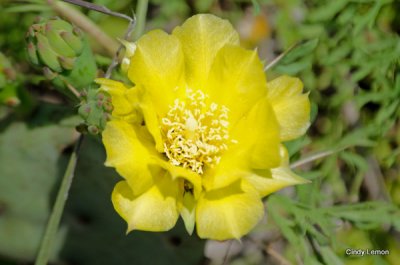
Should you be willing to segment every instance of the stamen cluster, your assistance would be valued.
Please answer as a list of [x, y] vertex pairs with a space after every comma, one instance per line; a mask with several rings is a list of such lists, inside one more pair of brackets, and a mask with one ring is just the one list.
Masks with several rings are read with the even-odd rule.
[[164, 138], [164, 151], [171, 164], [188, 168], [199, 174], [203, 174], [205, 165], [211, 167], [219, 163], [223, 151], [227, 150], [229, 137], [228, 126], [228, 110], [225, 106], [214, 103], [207, 104], [207, 96], [200, 90], [194, 91], [188, 90], [186, 100], [176, 99], [173, 105], [171, 105], [168, 114], [161, 120], [161, 128]]

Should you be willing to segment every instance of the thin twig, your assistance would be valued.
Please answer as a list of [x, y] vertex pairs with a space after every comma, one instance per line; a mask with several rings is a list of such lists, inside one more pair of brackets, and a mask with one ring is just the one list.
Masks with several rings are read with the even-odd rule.
[[276, 259], [279, 263], [279, 264], [284, 265], [292, 265], [292, 263], [285, 258], [279, 253], [270, 246], [268, 244], [265, 248], [265, 250], [267, 253], [267, 254]]
[[67, 83], [66, 84], [67, 87], [74, 95], [75, 96], [79, 99], [80, 98], [80, 94], [75, 87], [74, 88], [71, 84]]
[[137, 21], [137, 26], [133, 34], [134, 34], [133, 39], [135, 41], [142, 35], [145, 28], [146, 17], [148, 6], [148, 0], [138, 0], [136, 7]]
[[68, 165], [66, 170], [59, 190], [57, 196], [54, 206], [47, 225], [46, 230], [41, 243], [38, 255], [36, 260], [35, 265], [46, 265], [49, 259], [51, 251], [54, 246], [54, 240], [56, 236], [61, 218], [68, 195], [69, 190], [74, 176], [75, 168], [77, 163], [79, 151], [83, 140], [84, 136], [81, 134], [76, 144], [73, 152], [70, 157]]
[[279, 264], [286, 265], [291, 265], [293, 264], [271, 247], [270, 244], [280, 239], [281, 238], [280, 234], [279, 236], [269, 240], [269, 243], [263, 243], [256, 240], [249, 236], [246, 237], [249, 241], [256, 245], [257, 247], [261, 249], [265, 249], [266, 253], [273, 257], [281, 263]]
[[[72, 4], [76, 5], [92, 10], [109, 15], [125, 19], [129, 21], [129, 25], [127, 30], [124, 36], [124, 40], [128, 40], [130, 37], [136, 25], [136, 17], [134, 13], [132, 17], [127, 16], [127, 15], [112, 11], [106, 7], [90, 3], [85, 1], [79, 0], [61, 0], [63, 1]], [[119, 45], [117, 49], [115, 49], [117, 50], [112, 52], [113, 56], [113, 59], [107, 70], [104, 77], [109, 78], [111, 75], [112, 71], [118, 64], [118, 59], [121, 51], [123, 47], [123, 45]], [[147, 7], [146, 5], [146, 9], [147, 11]]]
[[312, 154], [293, 163], [290, 166], [291, 169], [307, 164], [321, 158], [328, 156], [337, 152], [339, 152], [347, 148], [348, 147], [342, 147], [344, 148], [329, 150], [323, 151]]
[[[111, 75], [114, 68], [118, 65], [118, 61], [119, 55], [123, 47], [124, 47], [122, 43], [118, 48], [116, 53], [113, 57], [112, 61], [107, 70], [105, 74], [105, 78], [109, 78]], [[124, 40], [128, 40], [130, 37], [136, 25], [136, 18], [134, 13], [133, 16], [132, 20], [130, 20], [128, 28], [125, 33], [124, 38]]]
[[104, 32], [91, 20], [79, 11], [74, 9], [68, 4], [59, 1], [51, 0], [47, 0], [47, 1], [54, 11], [71, 22], [77, 25], [95, 39], [110, 55], [114, 55], [117, 50], [119, 45], [118, 42], [109, 36]]
[[292, 50], [300, 44], [300, 42], [298, 42], [290, 46], [287, 50], [282, 53], [271, 62], [267, 65], [264, 68], [264, 73], [273, 67], [280, 61]]
[[127, 15], [112, 11], [104, 6], [97, 5], [92, 3], [80, 0], [63, 0], [61, 1], [67, 2], [71, 4], [77, 5], [88, 9], [92, 10], [109, 15], [125, 19], [131, 22], [135, 19], [128, 16]]
[[233, 244], [233, 240], [230, 240], [230, 242], [228, 244], [227, 250], [226, 250], [223, 261], [221, 265], [226, 265], [227, 263], [230, 251]]

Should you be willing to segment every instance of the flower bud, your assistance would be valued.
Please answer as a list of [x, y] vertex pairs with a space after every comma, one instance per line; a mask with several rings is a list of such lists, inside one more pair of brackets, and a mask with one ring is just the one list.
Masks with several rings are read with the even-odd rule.
[[60, 33], [60, 37], [67, 43], [68, 43], [69, 47], [71, 47], [74, 51], [78, 53], [82, 51], [83, 47], [83, 43], [81, 41], [79, 37], [70, 32], [65, 32], [65, 31]]
[[90, 134], [97, 135], [100, 131], [98, 127], [93, 125], [89, 125], [91, 126], [88, 126], [88, 131]]
[[76, 61], [76, 58], [60, 57], [58, 57], [58, 60], [61, 65], [64, 69], [71, 70], [73, 69], [75, 61]]
[[123, 58], [121, 64], [121, 70], [125, 73], [127, 72], [129, 68], [130, 62], [131, 57], [133, 56], [136, 50], [136, 44], [133, 42], [129, 42], [125, 40], [121, 39], [118, 40], [124, 45], [125, 49], [124, 57]]
[[26, 35], [27, 41], [27, 53], [29, 61], [34, 65], [43, 68], [45, 77], [49, 79], [63, 93], [68, 93], [67, 85], [71, 85], [79, 91], [91, 84], [96, 75], [97, 69], [94, 58], [90, 49], [87, 39], [81, 31], [66, 21], [58, 18], [53, 18], [48, 20], [41, 19], [30, 27]]
[[52, 80], [58, 76], [58, 74], [54, 72], [47, 67], [43, 67], [43, 73], [45, 77], [49, 80]]
[[110, 95], [107, 93], [98, 89], [91, 89], [82, 94], [82, 100], [78, 110], [79, 114], [84, 121], [84, 123], [87, 127], [87, 131], [92, 134], [97, 134], [104, 130], [107, 121], [110, 120], [113, 108]]

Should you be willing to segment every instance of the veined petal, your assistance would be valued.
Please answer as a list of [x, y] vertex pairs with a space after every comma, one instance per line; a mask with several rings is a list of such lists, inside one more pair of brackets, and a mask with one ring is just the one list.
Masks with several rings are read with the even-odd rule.
[[235, 123], [244, 115], [245, 115], [253, 105], [267, 94], [267, 86], [266, 79], [262, 64], [258, 57], [257, 52], [246, 50], [238, 46], [226, 45], [218, 53], [212, 65], [209, 78], [205, 87], [206, 92], [212, 101], [225, 106], [229, 109], [229, 119], [231, 124]]
[[134, 196], [130, 187], [126, 181], [120, 181], [115, 187], [112, 196], [112, 201], [115, 209], [128, 224], [128, 232], [134, 230], [157, 231], [166, 231], [170, 229], [175, 225], [179, 215], [176, 200], [178, 189], [177, 183], [172, 181], [168, 176], [159, 177], [152, 187], [142, 194], [138, 196]]
[[249, 112], [249, 113], [240, 120], [233, 129], [231, 133], [231, 137], [238, 142], [236, 148], [238, 152], [242, 152], [242, 154], [248, 156], [250, 160], [250, 168], [260, 169], [278, 167], [281, 161], [279, 154], [279, 147], [280, 143], [279, 138], [279, 127], [274, 113], [267, 99], [263, 97]]
[[230, 143], [227, 151], [221, 157], [221, 161], [213, 168], [207, 169], [203, 177], [203, 183], [206, 190], [218, 189], [229, 185], [246, 174], [253, 169], [262, 169], [278, 167], [281, 162], [279, 154], [279, 148], [280, 144], [279, 137], [279, 127], [271, 107], [267, 99], [265, 98], [258, 101], [256, 105], [243, 117], [237, 123], [231, 131], [230, 137], [238, 143]]
[[310, 125], [310, 103], [308, 98], [308, 94], [302, 94], [303, 84], [299, 79], [287, 76], [282, 76], [273, 80], [267, 84], [268, 88], [268, 96], [275, 113], [281, 129], [280, 132], [280, 137], [282, 141], [286, 141], [294, 139], [304, 134]]
[[164, 149], [162, 137], [161, 133], [159, 120], [160, 118], [157, 112], [157, 107], [153, 104], [155, 103], [151, 100], [151, 96], [147, 93], [143, 92], [145, 93], [141, 93], [140, 98], [140, 106], [144, 117], [145, 123], [145, 125], [150, 133], [153, 137], [155, 143], [155, 147], [157, 151], [161, 153], [164, 152]]
[[239, 179], [249, 171], [249, 154], [239, 148], [234, 147], [233, 145], [233, 149], [223, 155], [220, 162], [212, 168], [207, 168], [203, 176], [203, 183], [204, 189], [208, 191], [225, 187], [231, 184]]
[[141, 131], [137, 126], [134, 126], [124, 121], [116, 120], [111, 120], [107, 125], [102, 135], [103, 142], [107, 153], [107, 159], [104, 165], [108, 166], [115, 167], [117, 172], [129, 182], [132, 189], [133, 194], [137, 195], [142, 193], [150, 187], [154, 181], [149, 166], [152, 160], [151, 157], [155, 155], [155, 149], [153, 152], [150, 141], [145, 135], [145, 132]]
[[266, 196], [283, 188], [293, 185], [309, 183], [309, 181], [297, 175], [290, 169], [289, 164], [287, 151], [285, 147], [281, 146], [280, 154], [282, 159], [281, 165], [277, 168], [260, 170], [255, 170], [252, 174], [248, 174], [245, 178], [258, 191], [260, 196], [262, 197]]
[[218, 240], [224, 240], [232, 238], [238, 239], [242, 236], [250, 231], [261, 219], [264, 211], [262, 202], [256, 190], [250, 185], [244, 181], [238, 181], [225, 188], [204, 193], [198, 202], [196, 209], [196, 222], [198, 235], [202, 238], [208, 238]]
[[136, 50], [131, 59], [128, 75], [132, 82], [143, 87], [145, 92], [149, 94], [155, 110], [160, 117], [163, 117], [168, 110], [168, 106], [173, 102], [177, 95], [179, 88], [183, 89], [184, 65], [183, 54], [179, 40], [174, 36], [168, 34], [160, 30], [155, 30], [146, 34], [138, 40]]
[[202, 89], [204, 86], [206, 81], [213, 61], [219, 49], [228, 44], [239, 45], [239, 38], [238, 34], [227, 20], [224, 20], [209, 14], [200, 14], [190, 18], [181, 26], [174, 29], [173, 35], [178, 37], [182, 45], [185, 59], [185, 73], [186, 79], [190, 87], [194, 89]]

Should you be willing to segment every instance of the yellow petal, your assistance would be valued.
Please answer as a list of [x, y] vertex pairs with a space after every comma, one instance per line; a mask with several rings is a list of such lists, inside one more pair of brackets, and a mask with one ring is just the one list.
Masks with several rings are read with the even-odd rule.
[[211, 68], [210, 75], [205, 88], [206, 93], [210, 96], [211, 101], [226, 106], [229, 110], [229, 119], [230, 123], [236, 123], [242, 116], [246, 114], [255, 103], [266, 95], [267, 91], [267, 86], [266, 79], [262, 64], [258, 57], [257, 52], [246, 50], [238, 46], [227, 45], [220, 50], [217, 55]]
[[238, 239], [249, 232], [261, 219], [264, 211], [262, 201], [252, 186], [243, 181], [238, 181], [225, 188], [208, 192], [203, 195], [199, 200], [196, 209], [196, 224], [199, 237], [220, 240], [225, 240], [233, 238]]
[[222, 155], [221, 161], [216, 165], [212, 168], [207, 168], [204, 173], [203, 178], [203, 183], [204, 189], [208, 191], [225, 187], [231, 184], [239, 179], [244, 175], [248, 173], [249, 169], [250, 158], [250, 154], [239, 148], [235, 148]]
[[160, 158], [156, 158], [155, 161], [159, 166], [163, 168], [169, 172], [173, 180], [185, 180], [190, 182], [193, 186], [193, 193], [196, 200], [199, 196], [202, 189], [202, 180], [200, 176], [196, 173], [186, 168], [181, 167], [172, 165], [171, 163]]
[[174, 36], [168, 34], [160, 30], [154, 30], [144, 35], [138, 40], [136, 50], [131, 59], [128, 75], [132, 82], [144, 88], [144, 91], [150, 95], [150, 99], [157, 114], [162, 117], [168, 111], [168, 107], [176, 97], [176, 92], [182, 85], [184, 74], [184, 67], [183, 54], [179, 40]]
[[268, 97], [274, 110], [280, 126], [280, 137], [282, 141], [286, 141], [294, 139], [304, 134], [310, 125], [309, 118], [310, 120], [310, 103], [308, 98], [308, 94], [302, 94], [303, 84], [299, 79], [287, 76], [282, 76], [273, 80], [267, 84], [268, 88]]
[[288, 155], [285, 147], [281, 146], [281, 154], [282, 162], [280, 166], [276, 168], [270, 169], [260, 170], [256, 170], [251, 174], [247, 175], [245, 178], [248, 182], [252, 184], [254, 188], [256, 188], [260, 196], [262, 197], [266, 196], [283, 188], [293, 185], [309, 183], [309, 181], [297, 175], [290, 169], [288, 161]]
[[192, 235], [194, 229], [195, 223], [195, 209], [196, 203], [193, 195], [189, 192], [185, 192], [184, 197], [183, 195], [182, 203], [180, 211], [180, 214], [184, 222], [185, 227], [190, 236], [191, 235]]
[[103, 78], [99, 78], [94, 81], [98, 84], [101, 85], [100, 90], [105, 91], [111, 95], [112, 99], [112, 103], [114, 108], [113, 112], [113, 116], [122, 116], [130, 114], [134, 111], [134, 102], [130, 102], [126, 97], [126, 93], [130, 90], [135, 90], [129, 88], [122, 83], [117, 81], [112, 80]]
[[200, 14], [190, 18], [181, 26], [174, 29], [173, 34], [178, 37], [182, 44], [185, 60], [185, 73], [186, 79], [190, 87], [194, 89], [202, 89], [206, 82], [211, 65], [218, 51], [227, 44], [239, 45], [239, 38], [238, 33], [234, 30], [232, 26], [228, 21], [209, 14]]
[[151, 151], [151, 143], [149, 143], [149, 137], [137, 127], [130, 124], [124, 121], [114, 120], [108, 122], [102, 136], [107, 155], [106, 166], [115, 167], [117, 172], [129, 182], [132, 188], [134, 195], [140, 194], [149, 188], [153, 183], [153, 179], [150, 171], [149, 164], [151, 161], [151, 157], [155, 155], [155, 151]]
[[267, 99], [265, 98], [260, 100], [250, 111], [250, 112], [239, 121], [232, 131], [231, 135], [232, 139], [238, 141], [237, 146], [238, 150], [236, 151], [244, 156], [248, 156], [250, 160], [250, 168], [260, 169], [278, 167], [281, 161], [279, 153], [280, 144], [279, 135], [279, 127], [274, 113]]
[[173, 181], [167, 176], [157, 178], [156, 184], [144, 193], [138, 196], [134, 196], [129, 185], [124, 181], [117, 183], [112, 194], [112, 201], [115, 209], [118, 213], [128, 224], [128, 232], [134, 230], [157, 231], [166, 231], [172, 228], [176, 223], [179, 216], [177, 208], [176, 199], [178, 189], [177, 183]]
[[279, 151], [280, 145], [278, 124], [268, 100], [265, 98], [258, 101], [256, 105], [235, 125], [230, 134], [230, 139], [238, 142], [236, 143], [230, 143], [227, 151], [222, 154], [221, 161], [214, 168], [210, 168], [205, 171], [203, 178], [203, 184], [206, 190], [210, 190], [224, 187], [232, 183], [243, 176], [248, 174], [251, 169], [260, 169], [273, 168], [279, 166], [281, 161]]
[[145, 123], [145, 125], [150, 133], [153, 137], [157, 151], [161, 153], [164, 152], [164, 146], [161, 133], [159, 120], [160, 118], [157, 111], [157, 108], [152, 100], [150, 95], [146, 93], [142, 93], [140, 97], [140, 106], [144, 117]]

